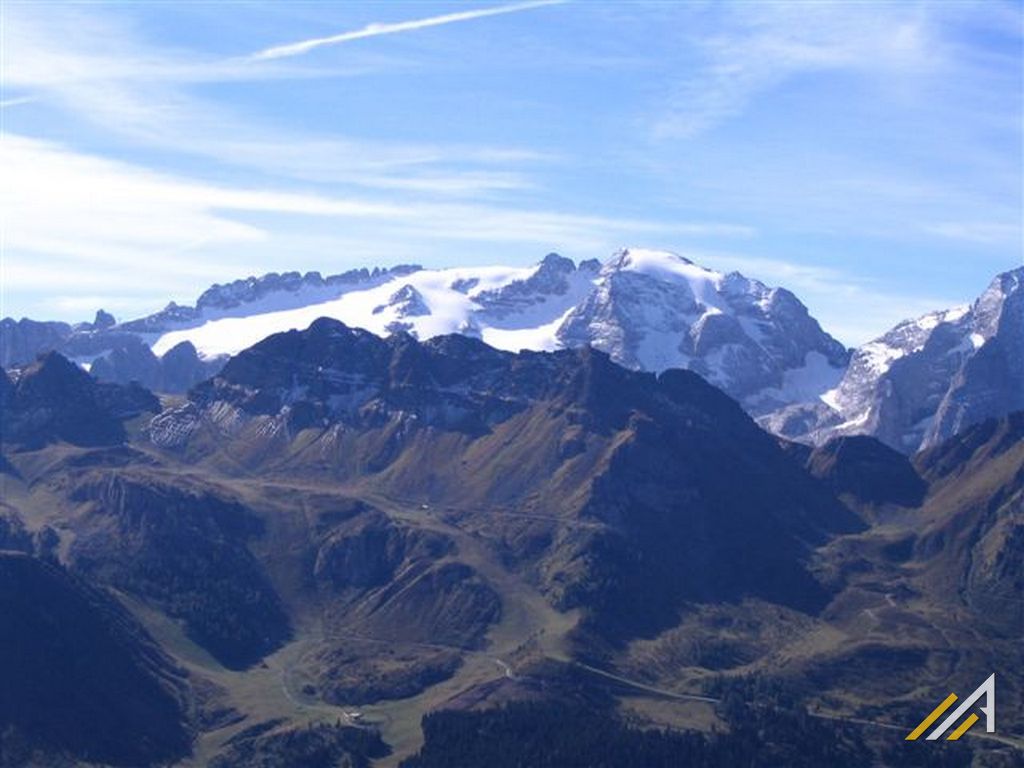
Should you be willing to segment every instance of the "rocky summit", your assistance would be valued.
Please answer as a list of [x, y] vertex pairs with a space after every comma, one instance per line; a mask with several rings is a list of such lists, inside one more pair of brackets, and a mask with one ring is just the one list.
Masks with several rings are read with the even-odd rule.
[[936, 445], [970, 425], [1024, 408], [1024, 267], [998, 275], [983, 294], [970, 305], [936, 312], [899, 324], [889, 332], [853, 351], [849, 365], [837, 387], [811, 402], [783, 408], [761, 419], [764, 426], [776, 433], [800, 440], [820, 443], [838, 435], [869, 434], [906, 453]]
[[605, 352], [620, 365], [650, 372], [683, 367], [697, 372], [739, 400], [755, 415], [821, 394], [839, 381], [849, 353], [821, 329], [794, 294], [733, 273], [726, 275], [703, 268], [671, 252], [633, 248], [619, 251], [603, 264], [593, 259], [579, 264], [553, 253], [531, 268], [476, 267], [429, 270], [413, 266], [355, 271], [323, 279], [318, 273], [271, 275], [209, 288], [192, 308], [174, 305], [155, 315], [119, 324], [95, 323], [78, 327], [7, 322], [0, 331], [6, 364], [30, 362], [38, 351], [53, 348], [94, 367], [98, 378], [125, 383], [133, 379], [160, 391], [181, 392], [216, 370], [226, 355], [234, 354], [274, 332], [304, 328], [319, 316], [332, 317], [383, 336], [401, 331], [423, 340], [453, 332], [477, 338], [499, 349], [547, 351], [588, 345]]
[[421, 340], [457, 333], [506, 351], [549, 351], [590, 346], [627, 368], [657, 372], [675, 368], [692, 370], [733, 397], [770, 432], [816, 445], [842, 435], [870, 435], [907, 454], [942, 441], [966, 426], [1024, 407], [1024, 304], [1021, 268], [999, 275], [972, 305], [934, 312], [903, 323], [857, 349], [847, 350], [824, 330], [794, 294], [736, 273], [722, 274], [667, 251], [631, 248], [618, 251], [606, 261], [575, 262], [552, 253], [532, 267], [460, 267], [428, 270], [415, 265], [355, 270], [324, 278], [318, 273], [275, 273], [209, 288], [191, 308], [172, 304], [155, 315], [119, 323], [101, 309], [94, 322], [77, 325], [6, 319], [0, 323], [0, 358], [6, 366], [25, 366], [43, 351], [56, 350], [90, 370], [99, 380], [124, 384], [135, 381], [154, 391], [179, 394], [219, 371], [228, 357], [276, 332], [305, 328], [319, 317], [330, 317], [381, 336], [404, 333]]

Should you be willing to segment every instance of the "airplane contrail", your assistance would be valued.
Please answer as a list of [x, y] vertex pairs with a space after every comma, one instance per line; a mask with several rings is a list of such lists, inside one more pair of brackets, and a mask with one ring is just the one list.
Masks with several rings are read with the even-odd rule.
[[7, 108], [35, 102], [40, 98], [37, 96], [23, 96], [0, 101], [0, 109], [7, 109]]
[[532, 1], [446, 14], [422, 19], [391, 23], [372, 23], [360, 29], [320, 38], [315, 38], [288, 44], [271, 47], [252, 54], [250, 58], [260, 60], [274, 59], [300, 55], [322, 46], [333, 45], [360, 39], [421, 29], [491, 16], [518, 12], [551, 5], [562, 4], [566, 0], [532, 0]]

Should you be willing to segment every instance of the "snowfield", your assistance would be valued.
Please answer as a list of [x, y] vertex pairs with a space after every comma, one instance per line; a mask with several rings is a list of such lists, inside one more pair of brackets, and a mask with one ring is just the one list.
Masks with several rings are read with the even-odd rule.
[[733, 273], [725, 274], [699, 266], [683, 256], [664, 250], [630, 248], [618, 251], [602, 264], [595, 260], [577, 264], [554, 253], [530, 267], [487, 266], [434, 269], [407, 267], [355, 271], [331, 278], [293, 273], [253, 278], [209, 289], [193, 309], [174, 307], [135, 324], [158, 357], [182, 342], [190, 342], [204, 360], [232, 355], [275, 333], [307, 328], [317, 318], [328, 317], [382, 336], [405, 331], [422, 340], [450, 333], [469, 335], [502, 350], [553, 350], [590, 344], [626, 367], [655, 371], [681, 367], [695, 370], [754, 410], [818, 398], [837, 386], [849, 353], [817, 325], [794, 295]]

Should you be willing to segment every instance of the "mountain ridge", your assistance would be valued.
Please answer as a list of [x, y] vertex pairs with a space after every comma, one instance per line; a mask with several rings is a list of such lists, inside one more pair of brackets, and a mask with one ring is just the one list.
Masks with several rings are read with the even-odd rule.
[[973, 423], [1024, 407], [1024, 296], [1022, 267], [999, 275], [974, 303], [909, 320], [854, 350], [848, 350], [825, 333], [799, 300], [785, 288], [773, 288], [735, 272], [725, 274], [705, 269], [685, 257], [666, 251], [626, 248], [604, 261], [575, 262], [553, 253], [532, 267], [469, 267], [429, 270], [416, 265], [354, 270], [324, 278], [318, 273], [275, 273], [210, 287], [191, 308], [173, 305], [154, 315], [120, 324], [100, 310], [94, 322], [76, 325], [5, 320], [0, 323], [0, 359], [30, 363], [33, 351], [55, 348], [90, 369], [97, 378], [124, 384], [134, 380], [156, 391], [181, 393], [220, 370], [226, 353], [236, 352], [277, 331], [306, 327], [322, 315], [380, 334], [407, 333], [423, 340], [452, 332], [470, 336], [507, 351], [560, 349], [589, 345], [609, 353], [617, 363], [640, 370], [685, 368], [696, 372], [738, 400], [769, 432], [816, 445], [845, 434], [868, 434], [905, 453], [934, 444]]
[[[396, 761], [418, 749], [415, 724], [422, 714], [468, 702], [485, 709], [509, 700], [604, 695], [634, 707], [645, 688], [717, 696], [715, 685], [738, 686], [749, 676], [800, 686], [799, 700], [899, 727], [939, 691], [967, 686], [984, 669], [995, 668], [1010, 699], [1018, 693], [1019, 618], [1006, 610], [989, 613], [1021, 589], [1019, 490], [1024, 471], [1019, 415], [987, 423], [912, 461], [873, 438], [840, 438], [817, 451], [783, 442], [763, 431], [738, 403], [696, 373], [675, 368], [659, 374], [623, 368], [593, 347], [510, 354], [458, 333], [421, 342], [405, 332], [384, 338], [325, 317], [304, 330], [276, 333], [235, 357], [216, 375], [146, 420], [123, 409], [105, 412], [123, 425], [108, 445], [74, 445], [40, 421], [45, 440], [4, 444], [4, 536], [12, 545], [58, 559], [73, 576], [113, 590], [188, 671], [197, 755], [224, 754], [265, 727], [276, 735], [256, 750], [300, 749], [296, 728], [309, 721], [352, 724], [351, 711], [380, 727]], [[70, 362], [51, 360], [47, 374], [82, 385], [42, 387], [30, 407], [52, 412], [51, 399], [72, 410], [95, 401], [99, 385]], [[983, 634], [974, 640], [956, 632], [968, 620]], [[23, 407], [7, 393], [3, 409]], [[661, 727], [693, 723], [671, 716]]]
[[840, 435], [870, 434], [906, 454], [932, 447], [967, 427], [1024, 408], [1024, 266], [997, 275], [983, 293], [971, 304], [931, 313], [905, 322], [855, 350], [838, 386], [813, 403], [785, 407], [763, 419], [761, 424], [776, 434], [818, 444]]
[[773, 289], [734, 272], [727, 275], [707, 270], [672, 252], [633, 248], [619, 251], [603, 264], [593, 260], [577, 263], [553, 253], [532, 267], [473, 267], [427, 270], [415, 265], [357, 270], [325, 278], [316, 273], [275, 273], [209, 288], [191, 308], [174, 305], [149, 317], [111, 325], [105, 312], [93, 323], [74, 326], [5, 320], [0, 328], [1, 363], [30, 362], [30, 349], [55, 347], [74, 360], [93, 367], [100, 378], [125, 383], [133, 378], [154, 389], [179, 392], [216, 372], [217, 357], [236, 352], [277, 331], [306, 327], [319, 316], [332, 317], [382, 335], [403, 330], [423, 339], [454, 332], [479, 338], [498, 348], [547, 350], [588, 344], [608, 352], [619, 364], [650, 371], [683, 366], [697, 371], [759, 413], [817, 392], [837, 378], [848, 353], [840, 344], [823, 332], [796, 297], [784, 289]]

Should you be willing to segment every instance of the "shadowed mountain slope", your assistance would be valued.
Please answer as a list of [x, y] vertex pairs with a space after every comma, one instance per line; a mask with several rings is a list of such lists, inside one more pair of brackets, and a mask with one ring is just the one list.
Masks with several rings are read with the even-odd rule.
[[[673, 728], [712, 728], [729, 709], [712, 698], [779, 682], [789, 690], [783, 712], [765, 718], [808, 725], [829, 745], [836, 718], [855, 717], [902, 728], [951, 688], [964, 691], [995, 669], [1003, 701], [1019, 701], [1021, 558], [1022, 419], [1017, 415], [969, 429], [911, 460], [871, 438], [845, 437], [815, 449], [779, 441], [758, 428], [735, 401], [691, 372], [646, 373], [624, 369], [594, 349], [512, 354], [457, 334], [420, 342], [403, 333], [385, 339], [322, 318], [307, 329], [272, 336], [229, 361], [223, 371], [149, 419], [129, 419], [132, 388], [97, 385], [45, 387], [31, 405], [45, 415], [76, 405], [69, 392], [107, 413], [123, 430], [111, 445], [75, 445], [49, 426], [35, 444], [5, 442], [0, 546], [35, 554], [34, 568], [50, 568], [68, 582], [105, 586], [188, 672], [188, 687], [168, 682], [184, 704], [169, 714], [152, 714], [166, 728], [187, 710], [196, 730], [195, 762], [284, 764], [305, 755], [355, 761], [384, 753], [372, 732], [351, 733], [349, 726], [376, 725], [393, 752], [381, 760], [394, 765], [421, 747], [420, 717], [444, 708], [486, 709], [520, 699], [591, 701], [599, 695], [638, 723]], [[61, 603], [62, 598], [12, 602], [9, 612], [41, 648], [48, 639], [34, 612]], [[740, 738], [753, 751], [765, 740], [790, 755], [804, 736], [764, 736], [759, 725]], [[1000, 720], [1012, 737], [1021, 722], [1008, 704]], [[112, 610], [126, 613], [93, 587], [80, 587]], [[1, 392], [7, 409], [24, 370]], [[82, 373], [56, 359], [51, 363], [73, 381]], [[41, 737], [49, 748], [70, 749], [51, 734]], [[731, 751], [739, 736], [731, 729], [720, 742]], [[38, 762], [20, 741], [20, 764]]]
[[920, 505], [928, 486], [918, 475], [909, 458], [874, 438], [866, 436], [845, 436], [836, 438], [814, 449], [807, 458], [807, 466], [812, 475], [825, 481], [838, 494], [849, 494], [860, 502], [877, 505], [887, 503], [910, 507]]
[[931, 492], [923, 510], [921, 529], [916, 547], [917, 556], [927, 565], [926, 577], [937, 585], [954, 593], [978, 614], [981, 620], [1017, 633], [1024, 625], [1024, 505], [1024, 412], [1019, 411], [1001, 419], [990, 419], [915, 457], [915, 463], [924, 477], [931, 481]]
[[[751, 593], [811, 611], [828, 598], [802, 565], [812, 546], [861, 525], [851, 513], [796, 466], [735, 402], [691, 372], [671, 371], [659, 375], [626, 370], [592, 349], [511, 355], [462, 336], [439, 337], [423, 343], [402, 334], [385, 339], [321, 318], [307, 330], [276, 334], [232, 359], [218, 376], [190, 391], [188, 404], [160, 415], [149, 428], [152, 441], [192, 461], [221, 468], [349, 482], [357, 479], [392, 499], [414, 499], [451, 507], [455, 515], [501, 532], [514, 559], [530, 562], [538, 570], [541, 587], [558, 608], [585, 607], [610, 635], [644, 632], [672, 621], [683, 601], [735, 599]], [[542, 544], [517, 538], [507, 516], [489, 514], [487, 508], [554, 521]]]
[[184, 690], [180, 673], [129, 614], [107, 596], [71, 576], [61, 568], [21, 554], [0, 551], [0, 686], [0, 751], [5, 765], [40, 764], [66, 756], [110, 765], [129, 766], [162, 762], [183, 756], [189, 751], [191, 738], [185, 725]]

